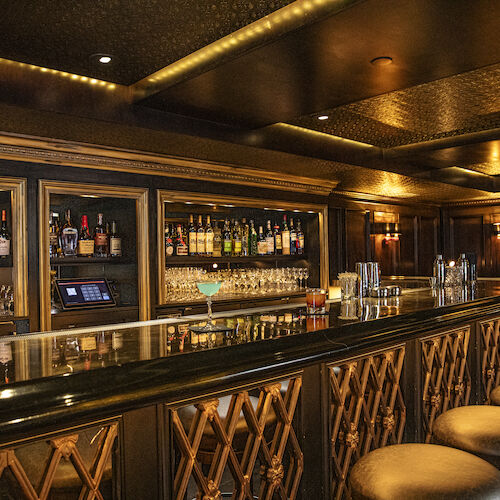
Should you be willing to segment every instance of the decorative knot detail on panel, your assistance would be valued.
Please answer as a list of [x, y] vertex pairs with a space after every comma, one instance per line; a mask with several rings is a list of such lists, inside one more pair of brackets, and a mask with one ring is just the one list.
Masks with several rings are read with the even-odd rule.
[[489, 379], [494, 379], [496, 375], [496, 370], [493, 368], [489, 368], [491, 369], [486, 370], [486, 378]]
[[465, 387], [463, 382], [458, 382], [453, 388], [454, 393], [460, 396], [462, 396], [463, 395], [465, 391]]
[[201, 500], [220, 500], [221, 498], [221, 493], [218, 488], [214, 481], [210, 480], [209, 479], [208, 486], [208, 493], [203, 496]]
[[385, 358], [388, 362], [392, 363], [394, 359], [394, 354], [392, 351], [390, 352], [385, 353]]
[[430, 405], [435, 408], [439, 407], [441, 403], [441, 396], [442, 395], [439, 394], [431, 396], [430, 401]]
[[354, 423], [350, 423], [350, 428], [347, 433], [343, 432], [339, 432], [339, 439], [344, 442], [347, 447], [354, 449], [358, 446], [360, 440], [358, 431]]
[[392, 410], [389, 406], [386, 409], [386, 416], [382, 419], [382, 424], [384, 428], [391, 432], [394, 430], [395, 426], [395, 418]]
[[281, 388], [281, 384], [279, 383], [275, 383], [277, 384], [272, 384], [265, 387], [264, 390], [272, 396], [274, 400], [276, 400], [280, 394]]
[[217, 399], [212, 399], [214, 400], [210, 400], [203, 402], [199, 403], [195, 405], [197, 409], [206, 414], [209, 421], [213, 421], [215, 415], [219, 404], [219, 400]]
[[280, 459], [274, 454], [271, 461], [271, 466], [266, 468], [265, 466], [261, 466], [261, 476], [271, 485], [276, 486], [281, 483], [284, 477], [284, 468], [282, 464]]
[[54, 439], [50, 441], [51, 444], [54, 448], [59, 450], [64, 458], [68, 460], [73, 453], [75, 449], [78, 439], [78, 435], [73, 435], [69, 436], [66, 436], [62, 438]]

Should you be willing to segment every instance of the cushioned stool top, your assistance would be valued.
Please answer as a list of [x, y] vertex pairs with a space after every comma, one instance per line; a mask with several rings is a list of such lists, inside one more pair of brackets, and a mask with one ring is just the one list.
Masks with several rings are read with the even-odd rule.
[[487, 462], [474, 455], [449, 447], [427, 444], [400, 444], [377, 449], [360, 459], [351, 470], [350, 483], [354, 500], [452, 500], [500, 499], [500, 471]]
[[494, 405], [500, 406], [500, 386], [496, 388], [490, 393], [490, 396], [491, 404]]
[[448, 411], [439, 416], [434, 423], [433, 428], [433, 436], [436, 441], [440, 443], [474, 453], [490, 456], [500, 456], [500, 407], [485, 405], [473, 405], [455, 408]]

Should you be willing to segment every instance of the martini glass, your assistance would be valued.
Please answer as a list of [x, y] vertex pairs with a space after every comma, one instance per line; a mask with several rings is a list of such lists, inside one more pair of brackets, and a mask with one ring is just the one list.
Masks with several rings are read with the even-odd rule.
[[206, 325], [201, 327], [196, 327], [196, 326], [189, 328], [193, 331], [199, 333], [208, 333], [222, 331], [227, 331], [229, 328], [217, 326], [212, 323], [213, 314], [212, 313], [212, 296], [216, 294], [219, 290], [221, 286], [222, 282], [214, 280], [212, 281], [200, 281], [196, 283], [197, 288], [202, 294], [206, 296], [207, 300], [208, 312], [208, 319]]

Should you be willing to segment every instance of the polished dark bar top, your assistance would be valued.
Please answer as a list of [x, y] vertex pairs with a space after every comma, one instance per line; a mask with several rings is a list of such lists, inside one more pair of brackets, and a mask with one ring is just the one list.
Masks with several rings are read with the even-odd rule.
[[500, 281], [481, 281], [476, 286], [452, 291], [433, 291], [428, 288], [407, 289], [402, 296], [388, 299], [365, 299], [348, 303], [329, 302], [327, 315], [306, 316], [303, 305], [288, 305], [283, 307], [221, 313], [216, 315], [218, 323], [226, 326], [228, 331], [209, 338], [192, 334], [188, 324], [200, 324], [200, 316], [0, 338], [0, 357], [10, 382], [0, 386], [0, 443], [22, 438], [38, 433], [119, 414], [132, 409], [161, 402], [172, 403], [254, 382], [264, 378], [284, 378], [295, 371], [318, 362], [339, 360], [360, 353], [411, 339], [442, 327], [447, 328], [500, 313]]

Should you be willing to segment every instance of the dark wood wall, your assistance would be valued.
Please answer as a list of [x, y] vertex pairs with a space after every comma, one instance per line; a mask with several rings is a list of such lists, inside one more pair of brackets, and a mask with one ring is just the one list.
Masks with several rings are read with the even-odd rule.
[[[356, 262], [373, 260], [380, 262], [383, 275], [428, 276], [432, 273], [432, 263], [436, 254], [442, 249], [440, 234], [440, 207], [430, 205], [398, 204], [367, 201], [355, 201], [347, 198], [330, 197], [330, 248], [335, 250], [331, 252], [330, 271], [331, 279], [335, 279], [339, 272], [353, 271]], [[383, 234], [376, 234], [376, 211], [392, 215], [399, 220], [401, 234], [398, 241], [385, 242]]]

